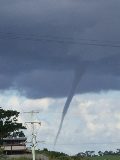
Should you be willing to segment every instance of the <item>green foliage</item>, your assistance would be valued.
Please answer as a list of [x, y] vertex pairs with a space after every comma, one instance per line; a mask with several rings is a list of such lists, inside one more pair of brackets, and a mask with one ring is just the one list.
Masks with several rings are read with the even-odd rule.
[[60, 152], [50, 151], [49, 152], [47, 148], [42, 149], [44, 150], [40, 150], [36, 151], [36, 152], [44, 155], [49, 157], [50, 159], [54, 159], [59, 158], [59, 160], [60, 160], [61, 156], [63, 160], [65, 157], [68, 157], [68, 155], [64, 153]]
[[[42, 150], [38, 150], [37, 153], [40, 154], [46, 155], [48, 158], [49, 156], [49, 160], [120, 160], [120, 149], [116, 149], [118, 150], [115, 152], [111, 151], [107, 151], [103, 152], [99, 151], [99, 155], [95, 155], [95, 152], [93, 151], [86, 151], [84, 154], [83, 152], [79, 153], [75, 156], [70, 156], [64, 153], [52, 151], [50, 151], [46, 148]], [[109, 155], [104, 155], [107, 154]]]
[[3, 150], [0, 146], [0, 155], [4, 154], [3, 153]]
[[5, 110], [0, 107], [0, 144], [2, 144], [2, 139], [9, 135], [11, 132], [18, 131], [20, 129], [27, 129], [21, 124], [23, 123], [19, 123], [17, 122], [18, 120], [19, 112], [11, 110]]
[[90, 160], [120, 160], [120, 156], [116, 155], [103, 155], [105, 156], [101, 156], [91, 157]]
[[90, 160], [86, 157], [80, 157], [74, 156], [70, 156], [62, 152], [49, 151], [47, 150], [49, 149], [45, 148], [42, 150], [35, 151], [38, 153], [36, 154], [42, 154], [50, 158], [48, 159], [50, 160]]
[[[102, 156], [90, 157], [86, 157], [82, 158], [74, 156], [73, 157], [69, 157], [69, 156], [65, 158], [63, 157], [59, 158], [61, 159], [57, 158], [58, 159], [51, 158], [53, 159], [50, 158], [49, 160], [120, 160], [120, 156], [119, 156], [107, 155], [109, 156], [104, 156], [100, 157]], [[29, 158], [19, 157], [21, 158], [7, 158], [7, 160], [32, 160]], [[6, 160], [6, 158], [1, 158], [3, 159], [0, 159], [1, 160]]]
[[6, 160], [6, 156], [3, 154], [3, 150], [0, 146], [0, 160]]
[[23, 157], [19, 157], [21, 158], [12, 158], [7, 160], [31, 160], [31, 159]]

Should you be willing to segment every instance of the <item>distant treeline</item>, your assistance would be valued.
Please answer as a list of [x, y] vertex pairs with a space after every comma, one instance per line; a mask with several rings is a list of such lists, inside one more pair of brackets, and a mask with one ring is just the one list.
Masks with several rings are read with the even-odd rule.
[[103, 151], [98, 151], [98, 153], [96, 156], [95, 151], [91, 151], [81, 152], [76, 155], [78, 157], [88, 157], [99, 156], [112, 155], [120, 155], [120, 149], [118, 149], [114, 152], [115, 151], [107, 151], [101, 152]]
[[62, 152], [48, 151], [48, 149], [46, 148], [42, 150], [38, 150], [37, 153], [40, 153], [45, 155], [49, 157], [50, 160], [91, 160], [92, 156], [94, 159], [94, 157], [98, 158], [96, 157], [101, 157], [101, 158], [105, 156], [118, 156], [116, 157], [120, 156], [120, 149], [118, 149], [114, 152], [115, 151], [107, 151], [101, 152], [103, 151], [99, 151], [98, 154], [95, 154], [95, 151], [91, 151], [81, 152], [73, 156], [70, 156]]

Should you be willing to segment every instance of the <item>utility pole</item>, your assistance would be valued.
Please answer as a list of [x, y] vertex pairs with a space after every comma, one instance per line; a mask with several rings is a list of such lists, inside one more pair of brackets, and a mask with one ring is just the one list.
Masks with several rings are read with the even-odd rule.
[[32, 145], [32, 154], [33, 160], [35, 160], [35, 148], [37, 143], [36, 139], [35, 130], [34, 126], [35, 127], [34, 125], [37, 124], [41, 125], [41, 122], [25, 122], [27, 125], [27, 123], [31, 124], [32, 128], [32, 143], [31, 141]]
[[[31, 140], [32, 146], [32, 154], [33, 160], [35, 160], [35, 148], [37, 143], [36, 139], [35, 130], [35, 124], [37, 124], [41, 125], [41, 122], [29, 121], [31, 122], [24, 122], [27, 124], [31, 124], [32, 130], [32, 142]], [[30, 112], [23, 112], [26, 113], [31, 113], [32, 115], [36, 113], [40, 113], [36, 111], [32, 111]]]

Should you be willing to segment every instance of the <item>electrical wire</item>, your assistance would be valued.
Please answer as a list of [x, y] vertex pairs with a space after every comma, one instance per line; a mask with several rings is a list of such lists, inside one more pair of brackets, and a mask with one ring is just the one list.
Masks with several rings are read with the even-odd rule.
[[[22, 33], [8, 32], [0, 32], [1, 35], [5, 35], [9, 36], [7, 35], [12, 36], [20, 36], [31, 37], [36, 38], [34, 37], [40, 38], [38, 37], [43, 38], [48, 38], [59, 39], [74, 40], [77, 38], [61, 36], [46, 35], [42, 35], [36, 34], [38, 35], [34, 34], [28, 34]], [[79, 40], [86, 41], [101, 42], [106, 43], [104, 42], [109, 43], [120, 43], [120, 40], [106, 40], [92, 39], [82, 38], [78, 38], [76, 39]]]
[[[96, 143], [60, 143], [62, 144], [58, 143], [55, 145], [64, 146], [73, 146], [86, 145], [120, 145], [120, 142], [106, 142], [98, 143], [94, 142]], [[45, 142], [44, 145], [52, 145], [54, 144], [50, 143]]]
[[[5, 34], [1, 34], [0, 37], [1, 40], [5, 39], [20, 40], [34, 41], [43, 42], [50, 42], [48, 43], [52, 42], [61, 44], [67, 44], [82, 45], [89, 46], [104, 47], [120, 48], [120, 42], [118, 41], [108, 41], [92, 40], [87, 40], [87, 41], [83, 39], [79, 40], [81, 39], [77, 40], [68, 38], [64, 38], [60, 39], [60, 37], [44, 36], [33, 36], [27, 35], [27, 36], [24, 34], [19, 34], [7, 33], [3, 33]], [[119, 44], [118, 44], [115, 42], [119, 42]]]

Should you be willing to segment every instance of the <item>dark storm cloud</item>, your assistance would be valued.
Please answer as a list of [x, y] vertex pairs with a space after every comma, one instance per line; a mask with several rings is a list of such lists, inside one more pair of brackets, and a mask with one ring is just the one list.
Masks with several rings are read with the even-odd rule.
[[14, 87], [18, 89], [24, 89], [28, 96], [36, 98], [37, 97], [51, 96], [52, 97], [60, 97], [68, 95], [69, 89], [72, 83], [74, 71], [85, 67], [86, 71], [81, 80], [81, 84], [77, 91], [78, 93], [81, 92], [95, 91], [114, 89], [120, 89], [119, 79], [120, 65], [119, 61], [120, 59], [120, 31], [119, 33], [120, 24], [119, 20], [120, 16], [119, 6], [120, 8], [120, 2], [111, 0], [107, 1], [100, 1], [94, 0], [90, 1], [86, 0], [66, 0], [58, 2], [57, 0], [37, 0], [33, 1], [21, 0], [22, 1], [15, 0], [7, 1], [0, 0], [0, 74], [0, 89], [9, 89], [10, 87]]

